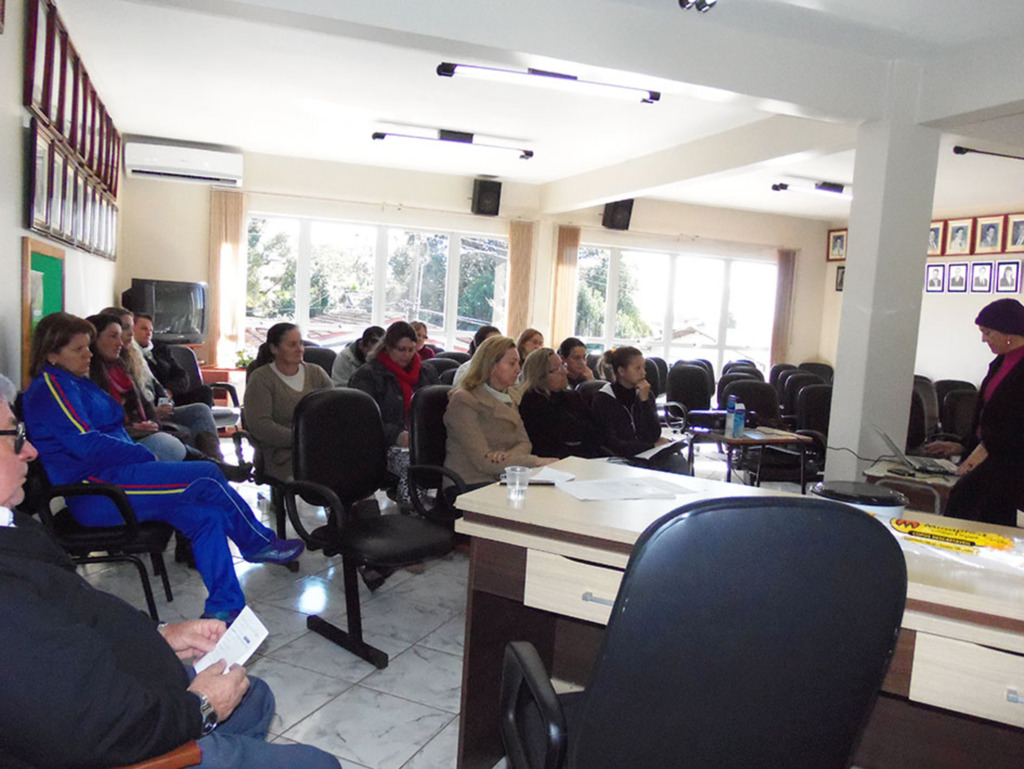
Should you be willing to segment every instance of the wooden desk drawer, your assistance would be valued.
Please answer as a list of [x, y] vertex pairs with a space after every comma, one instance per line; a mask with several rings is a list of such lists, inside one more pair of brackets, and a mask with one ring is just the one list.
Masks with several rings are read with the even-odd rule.
[[606, 625], [623, 575], [622, 570], [580, 562], [558, 555], [532, 549], [527, 552], [524, 602], [527, 606]]
[[918, 632], [916, 639], [909, 697], [914, 701], [1019, 727], [1024, 727], [1024, 657], [964, 642]]

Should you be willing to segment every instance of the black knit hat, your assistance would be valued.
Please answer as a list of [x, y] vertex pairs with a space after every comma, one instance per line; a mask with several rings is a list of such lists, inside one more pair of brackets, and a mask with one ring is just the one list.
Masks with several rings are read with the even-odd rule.
[[1017, 299], [1004, 298], [993, 302], [984, 307], [977, 316], [975, 323], [979, 326], [1006, 334], [1020, 335], [1024, 337], [1024, 306]]

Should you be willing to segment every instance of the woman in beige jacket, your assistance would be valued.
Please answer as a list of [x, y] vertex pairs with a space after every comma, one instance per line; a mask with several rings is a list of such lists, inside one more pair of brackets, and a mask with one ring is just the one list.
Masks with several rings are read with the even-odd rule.
[[277, 323], [268, 330], [267, 340], [261, 347], [257, 359], [265, 364], [253, 370], [246, 385], [244, 400], [244, 409], [247, 428], [257, 441], [263, 454], [263, 470], [272, 477], [281, 480], [290, 480], [292, 476], [292, 423], [295, 408], [304, 395], [317, 390], [332, 388], [332, 380], [319, 365], [303, 363], [304, 348], [299, 327], [290, 323]]
[[505, 467], [515, 465], [533, 467], [551, 463], [557, 459], [535, 456], [516, 404], [508, 390], [515, 383], [520, 371], [519, 354], [513, 339], [502, 336], [492, 336], [480, 345], [472, 359], [468, 373], [451, 393], [444, 419], [447, 435], [445, 467], [457, 473], [470, 488], [497, 481]]

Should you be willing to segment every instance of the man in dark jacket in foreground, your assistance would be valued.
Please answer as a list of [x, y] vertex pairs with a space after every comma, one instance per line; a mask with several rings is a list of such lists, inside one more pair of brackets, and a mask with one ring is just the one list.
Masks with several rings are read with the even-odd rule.
[[237, 665], [226, 671], [222, 660], [194, 677], [179, 659], [192, 659], [212, 650], [227, 628], [220, 620], [197, 620], [158, 627], [149, 617], [115, 597], [95, 589], [78, 575], [70, 559], [36, 520], [10, 510], [22, 502], [24, 477], [36, 453], [9, 407], [15, 390], [8, 379], [0, 376], [0, 617], [0, 691], [0, 765], [7, 767], [64, 767], [125, 765], [159, 755], [197, 738], [203, 752], [202, 767], [339, 767], [337, 759], [310, 746], [264, 742], [274, 711], [274, 698], [267, 685]]

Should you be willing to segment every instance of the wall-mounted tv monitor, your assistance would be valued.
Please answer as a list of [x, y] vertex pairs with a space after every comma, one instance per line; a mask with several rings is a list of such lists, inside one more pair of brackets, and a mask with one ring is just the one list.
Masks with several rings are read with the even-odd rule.
[[153, 319], [155, 341], [172, 344], [200, 344], [205, 342], [208, 326], [208, 287], [206, 283], [200, 283], [133, 278], [131, 288], [123, 292], [121, 297], [123, 306], [135, 313], [143, 313], [151, 315]]

